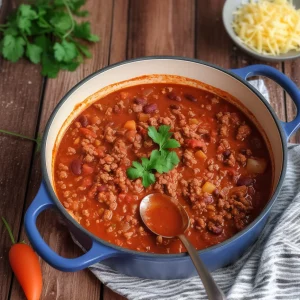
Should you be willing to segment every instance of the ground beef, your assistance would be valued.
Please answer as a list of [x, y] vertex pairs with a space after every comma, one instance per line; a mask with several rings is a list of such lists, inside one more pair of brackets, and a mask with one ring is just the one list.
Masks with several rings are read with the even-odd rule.
[[241, 125], [238, 129], [236, 137], [236, 139], [242, 141], [248, 137], [251, 133], [251, 130], [249, 126], [247, 125]]

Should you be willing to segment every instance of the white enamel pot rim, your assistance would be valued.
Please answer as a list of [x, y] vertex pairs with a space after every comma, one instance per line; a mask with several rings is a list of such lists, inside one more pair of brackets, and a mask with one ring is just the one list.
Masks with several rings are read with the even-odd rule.
[[[188, 255], [186, 253], [178, 254], [155, 254], [135, 251], [120, 247], [110, 243], [96, 236], [77, 223], [65, 209], [57, 197], [52, 186], [46, 167], [46, 147], [49, 131], [53, 121], [64, 103], [71, 95], [85, 83], [96, 76], [114, 68], [124, 65], [142, 61], [155, 60], [173, 60], [190, 62], [209, 67], [222, 72], [226, 75], [230, 75], [251, 90], [261, 101], [269, 112], [272, 117], [280, 136], [280, 140], [282, 149], [282, 166], [276, 187], [273, 190], [273, 195], [264, 209], [256, 219], [244, 229], [229, 239], [217, 245], [199, 251], [199, 253], [204, 253], [213, 249], [225, 247], [228, 243], [232, 243], [243, 238], [243, 236], [265, 217], [269, 212], [275, 201], [281, 188], [286, 171], [287, 159], [287, 147], [285, 134], [279, 120], [269, 104], [258, 91], [254, 88], [245, 80], [230, 71], [200, 60], [182, 57], [168, 56], [154, 56], [152, 57], [144, 57], [125, 61], [114, 64], [104, 68], [92, 74], [85, 78], [73, 87], [61, 100], [55, 108], [48, 121], [44, 133], [41, 151], [41, 160], [43, 179], [51, 199], [56, 205], [59, 210], [64, 216], [69, 221], [79, 230], [83, 232], [93, 240], [112, 248], [116, 249], [125, 254], [133, 254], [145, 258], [149, 257], [164, 258], [181, 258]], [[168, 70], [166, 70], [166, 74], [168, 74]]]

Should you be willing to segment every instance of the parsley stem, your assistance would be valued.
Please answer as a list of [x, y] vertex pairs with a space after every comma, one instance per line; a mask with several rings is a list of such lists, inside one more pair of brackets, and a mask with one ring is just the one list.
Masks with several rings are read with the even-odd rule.
[[27, 45], [29, 43], [27, 38], [22, 32], [22, 36], [26, 43]]
[[66, 33], [63, 37], [64, 40], [67, 37], [73, 32], [75, 25], [74, 19], [71, 11], [69, 6], [65, 0], [63, 0], [63, 2], [66, 8], [72, 23], [70, 30], [66, 32]]
[[36, 142], [37, 142], [37, 140], [33, 138], [31, 138], [27, 136], [12, 132], [0, 129], [0, 133], [2, 133], [18, 137], [29, 140]]
[[2, 217], [2, 220], [10, 237], [12, 243], [14, 244], [16, 243], [11, 229], [9, 225], [4, 217]]

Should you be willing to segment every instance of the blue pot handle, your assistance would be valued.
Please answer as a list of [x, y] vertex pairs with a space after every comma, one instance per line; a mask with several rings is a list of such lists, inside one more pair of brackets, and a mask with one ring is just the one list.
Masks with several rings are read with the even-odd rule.
[[77, 271], [85, 268], [97, 262], [120, 254], [121, 253], [117, 250], [106, 246], [94, 241], [92, 243], [92, 247], [84, 254], [76, 258], [65, 258], [59, 255], [51, 249], [41, 236], [36, 226], [36, 219], [41, 212], [49, 208], [56, 208], [56, 204], [53, 203], [47, 191], [44, 183], [42, 183], [37, 195], [28, 209], [25, 215], [25, 227], [27, 235], [34, 249], [45, 261], [55, 268], [62, 271]]
[[245, 80], [249, 77], [259, 75], [265, 76], [273, 80], [281, 86], [288, 93], [295, 104], [297, 108], [297, 114], [294, 120], [290, 122], [281, 122], [287, 138], [287, 141], [291, 136], [300, 126], [300, 92], [296, 84], [287, 76], [281, 72], [274, 68], [266, 65], [262, 65], [258, 64], [259, 65], [254, 65], [245, 67], [240, 69], [234, 69], [230, 71], [241, 77]]

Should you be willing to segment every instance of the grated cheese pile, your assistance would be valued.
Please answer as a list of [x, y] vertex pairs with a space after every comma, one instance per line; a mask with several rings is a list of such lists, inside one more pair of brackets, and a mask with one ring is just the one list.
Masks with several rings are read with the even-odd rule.
[[300, 51], [300, 10], [296, 10], [291, 1], [285, 0], [260, 0], [256, 1], [250, 0], [250, 2], [241, 6], [238, 10], [234, 12], [234, 20], [232, 25], [235, 32], [240, 39], [249, 47], [260, 54], [273, 55], [284, 54], [291, 50]]

